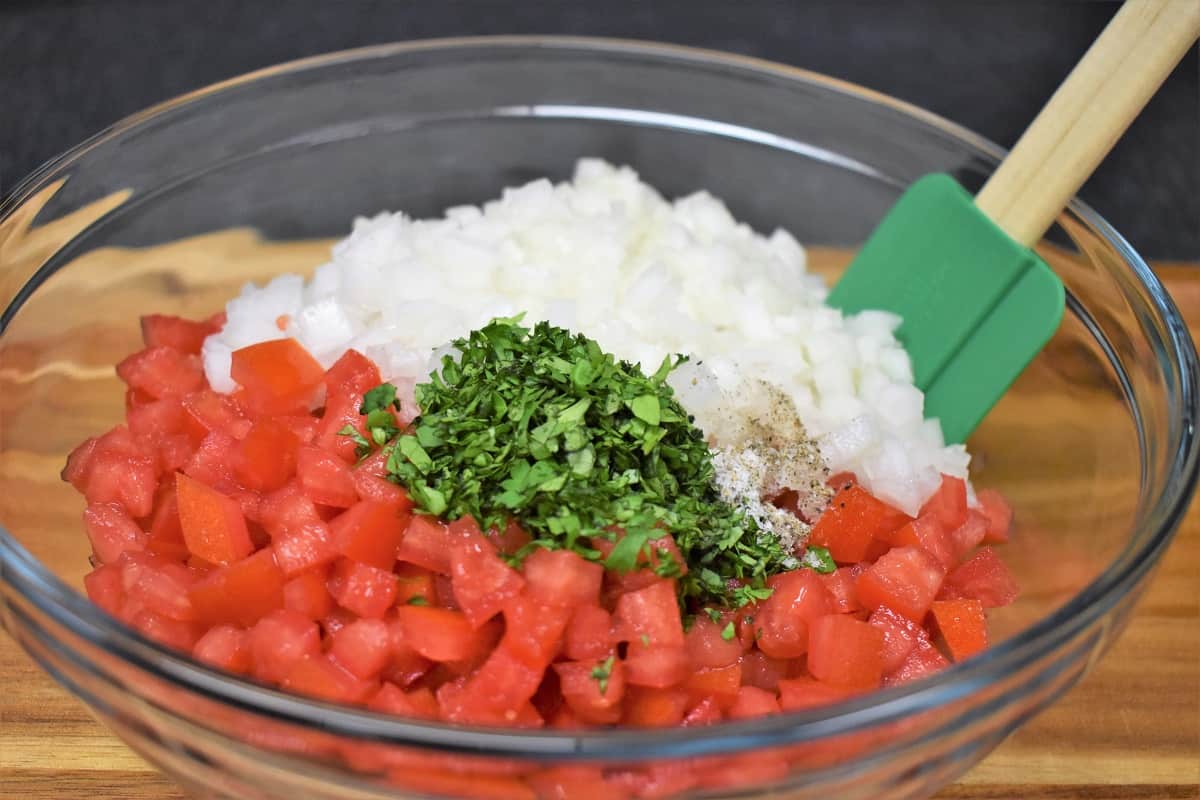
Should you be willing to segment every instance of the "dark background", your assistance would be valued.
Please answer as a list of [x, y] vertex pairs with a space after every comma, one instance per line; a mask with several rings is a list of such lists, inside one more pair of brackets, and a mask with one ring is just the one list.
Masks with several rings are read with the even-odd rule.
[[[647, 0], [640, 2], [617, 0], [427, 0], [423, 2], [368, 0], [53, 0], [0, 2], [0, 196], [45, 160], [130, 113], [190, 89], [274, 63], [338, 49], [413, 38], [506, 33], [556, 33], [652, 39], [727, 50], [785, 62], [850, 80], [918, 104], [1009, 147], [1116, 10], [1116, 3], [947, 0]], [[1200, 260], [1200, 64], [1195, 47], [1080, 193], [1147, 257]]]

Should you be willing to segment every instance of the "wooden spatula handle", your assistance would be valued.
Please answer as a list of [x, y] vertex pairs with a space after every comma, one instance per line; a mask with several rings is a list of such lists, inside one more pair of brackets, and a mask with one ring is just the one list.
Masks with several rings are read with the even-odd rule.
[[976, 197], [976, 205], [1013, 239], [1028, 246], [1036, 243], [1200, 35], [1200, 0], [1127, 0]]

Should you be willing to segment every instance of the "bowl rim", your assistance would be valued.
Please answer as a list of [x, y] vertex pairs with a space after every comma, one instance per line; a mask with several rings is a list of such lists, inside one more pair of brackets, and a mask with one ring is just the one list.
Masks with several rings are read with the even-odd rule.
[[[556, 732], [454, 726], [406, 720], [295, 696], [214, 670], [151, 641], [109, 615], [47, 570], [0, 524], [0, 586], [9, 581], [22, 599], [68, 630], [179, 689], [197, 692], [204, 699], [337, 736], [440, 751], [539, 760], [641, 760], [701, 756], [811, 741], [874, 727], [947, 705], [1052, 652], [1107, 612], [1154, 567], [1186, 512], [1200, 471], [1195, 422], [1200, 413], [1196, 389], [1197, 357], [1187, 327], [1159, 279], [1122, 236], [1085, 204], [1075, 198], [1067, 207], [1122, 256], [1161, 319], [1178, 381], [1182, 420], [1165, 491], [1150, 499], [1141, 516], [1152, 530], [1138, 549], [1127, 547], [1099, 576], [1061, 607], [980, 656], [952, 666], [933, 677], [821, 708], [701, 728], [664, 729], [647, 732], [627, 729]], [[999, 161], [1006, 151], [988, 140], [925, 109], [843, 80], [751, 56], [660, 42], [584, 36], [510, 35], [426, 39], [361, 47], [285, 62], [199, 88], [132, 114], [39, 167], [0, 202], [0, 224], [92, 148], [179, 109], [234, 89], [286, 74], [425, 51], [539, 47], [601, 54], [632, 55], [761, 74], [891, 108], [971, 147], [990, 164]], [[24, 300], [20, 292], [1, 318], [6, 320]]]

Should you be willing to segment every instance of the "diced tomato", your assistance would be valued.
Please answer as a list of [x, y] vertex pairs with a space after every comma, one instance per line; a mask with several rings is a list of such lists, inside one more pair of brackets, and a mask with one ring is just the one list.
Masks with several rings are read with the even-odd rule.
[[283, 586], [283, 607], [294, 610], [313, 620], [319, 620], [329, 615], [334, 609], [335, 603], [326, 586], [327, 576], [325, 569], [319, 567], [303, 571], [286, 581]]
[[697, 702], [709, 696], [723, 709], [727, 709], [736, 698], [739, 688], [742, 684], [742, 667], [740, 660], [726, 666], [700, 669], [690, 673], [683, 685], [693, 702]]
[[325, 372], [324, 381], [328, 394], [363, 395], [383, 382], [377, 365], [357, 350], [349, 349]]
[[101, 565], [85, 576], [83, 580], [86, 592], [90, 600], [112, 616], [119, 616], [125, 600], [125, 593], [122, 580], [121, 568], [118, 564], [112, 562]]
[[692, 625], [685, 635], [685, 642], [692, 669], [703, 669], [725, 667], [738, 662], [743, 654], [742, 644], [734, 634], [727, 639], [724, 634], [727, 629], [736, 634], [732, 619], [715, 622], [706, 615], [702, 614], [696, 617]]
[[571, 615], [571, 609], [558, 606], [547, 606], [529, 597], [522, 595], [511, 600], [504, 608], [505, 633], [501, 644], [526, 663], [537, 667], [539, 671], [544, 670], [561, 648], [564, 632]]
[[613, 615], [615, 632], [619, 641], [636, 641], [643, 646], [650, 645], [682, 648], [684, 641], [681, 616], [677, 600], [674, 581], [659, 579], [648, 587], [621, 595], [618, 599]]
[[137, 441], [125, 426], [118, 426], [99, 438], [85, 459], [81, 453], [78, 475], [73, 469], [71, 477], [84, 483], [84, 495], [89, 504], [120, 503], [135, 520], [143, 518], [151, 513], [159, 474], [156, 455]]
[[884, 676], [883, 685], [888, 686], [898, 685], [929, 676], [949, 665], [949, 661], [927, 640], [919, 639], [913, 650], [900, 667]]
[[354, 484], [358, 496], [365, 500], [369, 500], [385, 504], [406, 515], [410, 515], [414, 504], [404, 489], [395, 483], [367, 472], [356, 469], [353, 473]]
[[616, 642], [612, 636], [612, 619], [609, 613], [597, 605], [584, 605], [575, 609], [565, 633], [563, 651], [567, 658], [578, 661], [601, 659], [614, 652]]
[[424, 719], [436, 719], [439, 711], [436, 698], [428, 688], [419, 688], [407, 693], [396, 684], [385, 682], [367, 704], [368, 708], [374, 711]]
[[560, 662], [552, 665], [560, 680], [562, 694], [571, 710], [585, 721], [602, 724], [616, 722], [620, 717], [620, 705], [626, 689], [624, 666], [620, 660], [614, 659], [610, 665], [606, 660]]
[[840, 567], [832, 573], [819, 575], [831, 599], [830, 610], [835, 613], [852, 613], [860, 610], [862, 606], [858, 599], [855, 587], [855, 583], [857, 576], [862, 570], [859, 566]]
[[302, 446], [297, 453], [297, 476], [304, 491], [315, 503], [338, 508], [348, 508], [359, 500], [353, 475], [348, 466], [334, 455], [313, 446]]
[[342, 667], [361, 680], [370, 680], [376, 678], [387, 665], [391, 657], [391, 642], [388, 626], [384, 621], [376, 619], [358, 619], [345, 626], [333, 635], [329, 653], [330, 657]]
[[432, 661], [419, 653], [409, 641], [397, 613], [393, 610], [386, 619], [388, 626], [391, 650], [391, 656], [388, 664], [383, 673], [384, 678], [403, 687], [408, 686], [423, 676], [433, 665]]
[[136, 436], [163, 437], [170, 434], [183, 433], [187, 430], [188, 417], [181, 402], [178, 397], [167, 397], [130, 408], [126, 415], [126, 422], [131, 432]]
[[813, 677], [830, 684], [851, 689], [866, 689], [878, 687], [882, 677], [883, 634], [878, 628], [845, 615], [833, 614], [818, 619], [810, 625], [810, 640], [807, 665]]
[[450, 575], [449, 539], [447, 528], [436, 520], [428, 516], [416, 514], [411, 518], [403, 536], [398, 552], [398, 559], [417, 565], [436, 573]]
[[502, 556], [514, 555], [532, 541], [532, 537], [519, 524], [512, 520], [501, 530], [492, 528], [482, 533], [493, 544]]
[[176, 620], [189, 622], [197, 619], [196, 612], [188, 596], [188, 590], [194, 579], [192, 573], [183, 565], [160, 556], [138, 552], [125, 552], [120, 559], [122, 583], [126, 596], [135, 599], [154, 613]]
[[795, 711], [815, 708], [840, 702], [856, 695], [856, 690], [827, 684], [808, 677], [780, 680], [778, 686], [780, 705], [783, 711]]
[[755, 617], [755, 629], [762, 632], [758, 640], [758, 647], [769, 656], [776, 658], [793, 658], [806, 654], [808, 647], [808, 626], [813, 620], [830, 613], [832, 602], [819, 576], [811, 570], [801, 569], [772, 576], [767, 583], [773, 590], [772, 595], [762, 603]]
[[505, 638], [469, 678], [464, 686], [464, 695], [472, 697], [478, 702], [500, 711], [515, 714], [530, 701], [542, 680], [545, 663], [531, 665], [528, 659], [513, 652], [507, 632]]
[[536, 800], [533, 790], [517, 778], [505, 776], [486, 776], [452, 773], [430, 769], [406, 768], [390, 773], [391, 779], [399, 786], [408, 791], [416, 791], [425, 796], [432, 795], [469, 800]]
[[948, 532], [946, 536], [952, 555], [953, 561], [946, 566], [951, 569], [959, 562], [966, 558], [972, 550], [985, 540], [988, 523], [984, 514], [974, 509], [969, 509], [965, 522], [957, 528]]
[[632, 684], [654, 688], [664, 688], [681, 684], [689, 675], [689, 661], [686, 649], [681, 645], [665, 645], [651, 644], [647, 646], [639, 640], [629, 642], [625, 662], [625, 676], [627, 681]]
[[282, 682], [295, 664], [307, 657], [319, 655], [321, 650], [320, 633], [317, 624], [295, 611], [280, 609], [269, 614], [256, 623], [249, 633], [254, 674], [262, 680]]
[[685, 690], [669, 688], [648, 688], [635, 686], [630, 688], [625, 699], [622, 723], [632, 727], [672, 727], [680, 724], [689, 704], [689, 696]]
[[955, 661], [961, 661], [986, 649], [987, 645], [986, 619], [982, 603], [976, 599], [934, 601], [930, 611], [951, 655]]
[[363, 701], [376, 690], [376, 684], [359, 679], [329, 657], [324, 655], [309, 655], [293, 663], [282, 682], [283, 687], [294, 692], [327, 701], [346, 703], [358, 703]]
[[974, 556], [951, 572], [946, 579], [944, 599], [959, 599], [966, 598], [979, 600], [985, 608], [994, 608], [1010, 604], [1016, 597], [1019, 590], [1016, 582], [1008, 568], [990, 547], [983, 547]]
[[977, 492], [977, 499], [987, 520], [987, 529], [983, 542], [989, 544], [1008, 542], [1013, 518], [1013, 510], [1011, 506], [1001, 493], [993, 489], [982, 489]]
[[242, 485], [253, 490], [269, 492], [281, 488], [295, 474], [299, 442], [291, 430], [273, 419], [263, 419], [254, 423], [245, 437], [238, 443], [233, 460], [234, 475]]
[[921, 508], [918, 516], [934, 515], [941, 523], [943, 529], [948, 531], [957, 528], [965, 521], [968, 507], [965, 481], [961, 478], [943, 475], [939, 488]]
[[540, 727], [545, 723], [531, 703], [527, 702], [515, 709], [509, 708], [499, 708], [476, 697], [466, 686], [467, 678], [444, 682], [436, 691], [441, 718], [445, 721], [454, 723], [527, 728]]
[[396, 576], [388, 570], [384, 570], [344, 558], [335, 563], [332, 574], [327, 583], [327, 587], [338, 604], [362, 617], [371, 618], [382, 618], [388, 609], [394, 604], [397, 592]]
[[221, 394], [206, 388], [189, 394], [181, 401], [192, 421], [191, 428], [196, 438], [201, 439], [208, 433], [216, 432], [221, 433], [233, 439], [239, 439], [247, 435], [253, 423], [246, 417], [241, 408], [231, 396]]
[[370, 440], [370, 434], [365, 425], [365, 419], [360, 412], [362, 395], [331, 394], [327, 396], [324, 412], [316, 428], [313, 445], [333, 455], [346, 464], [354, 464], [359, 456], [358, 445], [353, 436], [345, 429], [350, 428], [364, 438]]
[[787, 661], [772, 658], [760, 651], [754, 650], [744, 655], [742, 663], [742, 676], [743, 684], [773, 691], [780, 685], [781, 680], [787, 677], [789, 666]]
[[885, 536], [884, 539], [890, 544], [897, 547], [918, 547], [934, 557], [944, 568], [949, 569], [957, 562], [954, 545], [949, 540], [940, 516], [931, 512], [918, 517]]
[[199, 355], [205, 338], [216, 332], [219, 328], [213, 324], [212, 320], [194, 321], [168, 315], [150, 314], [141, 317], [140, 322], [143, 341], [147, 347], [168, 347], [186, 354]]
[[415, 604], [434, 605], [437, 601], [433, 575], [429, 571], [411, 564], [401, 563], [396, 565], [394, 570], [397, 580], [397, 592], [396, 605], [400, 606], [409, 604], [415, 600]]
[[197, 624], [171, 619], [144, 608], [133, 614], [129, 620], [129, 624], [149, 639], [164, 645], [190, 653], [200, 637], [200, 632]]
[[742, 686], [739, 690], [736, 699], [727, 712], [727, 716], [731, 719], [749, 719], [779, 713], [780, 705], [775, 693], [751, 686]]
[[85, 529], [97, 559], [102, 563], [107, 564], [116, 562], [122, 553], [143, 551], [146, 547], [148, 538], [122, 505], [114, 502], [89, 504], [83, 514]]
[[722, 710], [716, 697], [710, 696], [701, 699], [689, 708], [680, 723], [681, 727], [699, 727], [717, 723], [722, 720], [723, 716]]
[[594, 604], [598, 601], [604, 570], [603, 565], [587, 561], [576, 553], [566, 550], [554, 551], [538, 548], [525, 559], [522, 568], [529, 595], [544, 604], [574, 608], [586, 604]]
[[204, 437], [190, 459], [183, 467], [182, 473], [197, 481], [222, 493], [230, 495], [241, 488], [234, 476], [233, 467], [236, 440], [224, 433], [213, 431]]
[[180, 396], [201, 388], [204, 383], [204, 374], [199, 358], [168, 347], [154, 346], [135, 353], [117, 364], [116, 370], [119, 377], [132, 389], [143, 392], [155, 399], [172, 396]]
[[873, 610], [881, 605], [885, 605], [919, 623], [926, 614], [942, 583], [946, 571], [937, 560], [920, 548], [910, 547], [893, 548], [859, 576], [856, 586], [860, 600], [866, 608]]
[[879, 606], [870, 615], [867, 623], [879, 629], [883, 636], [882, 666], [884, 673], [890, 673], [900, 667], [917, 646], [918, 641], [928, 641], [928, 634], [922, 626], [885, 606]]
[[191, 587], [187, 595], [195, 609], [197, 619], [207, 624], [233, 623], [249, 628], [266, 615], [284, 606], [284, 576], [276, 563], [273, 550], [268, 547], [249, 557], [215, 570]]
[[78, 491], [82, 493], [86, 492], [87, 479], [92, 458], [100, 441], [100, 437], [90, 437], [72, 450], [63, 469], [60, 474], [61, 479], [69, 483]]
[[526, 777], [526, 781], [540, 800], [622, 800], [629, 795], [618, 789], [604, 779], [603, 772], [599, 768], [587, 766], [559, 766], [540, 770]]
[[389, 451], [380, 448], [376, 450], [370, 455], [355, 464], [354, 471], [357, 474], [368, 474], [379, 478], [386, 479], [389, 473], [386, 465], [389, 457]]
[[828, 548], [835, 561], [844, 564], [855, 563], [864, 560], [873, 539], [881, 537], [904, 524], [910, 519], [902, 512], [877, 499], [860, 486], [852, 484], [836, 493], [826, 510], [817, 521], [810, 535], [810, 543]]
[[232, 352], [231, 376], [242, 388], [249, 406], [261, 413], [284, 413], [307, 410], [318, 388], [322, 385], [324, 373], [319, 364], [298, 342], [292, 339], [280, 339], [258, 343]]
[[157, 496], [146, 546], [146, 551], [178, 561], [185, 561], [189, 555], [179, 521], [178, 509], [172, 476], [168, 481], [164, 481]]
[[374, 501], [360, 501], [334, 519], [329, 525], [335, 549], [347, 558], [382, 569], [390, 570], [396, 562], [396, 555], [401, 537], [407, 524], [407, 513], [402, 517], [394, 506]]
[[479, 627], [493, 617], [524, 588], [525, 581], [520, 574], [500, 558], [493, 544], [484, 537], [473, 519], [465, 517], [450, 523], [448, 531], [452, 588], [457, 603], [473, 627]]
[[193, 655], [197, 660], [231, 672], [245, 674], [251, 670], [251, 654], [249, 636], [245, 630], [229, 625], [217, 625], [205, 632], [196, 643], [193, 649]]
[[182, 532], [189, 550], [195, 555], [213, 564], [227, 564], [247, 556], [253, 548], [241, 508], [235, 500], [180, 472], [176, 477], [176, 495]]
[[396, 609], [396, 615], [404, 634], [404, 640], [420, 654], [434, 661], [444, 662], [465, 660], [471, 656], [476, 647], [476, 633], [462, 613], [442, 608], [421, 606], [405, 606]]

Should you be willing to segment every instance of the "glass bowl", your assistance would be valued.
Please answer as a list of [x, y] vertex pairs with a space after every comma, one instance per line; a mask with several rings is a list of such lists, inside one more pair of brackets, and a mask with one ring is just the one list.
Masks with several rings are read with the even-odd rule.
[[998, 161], [997, 147], [924, 111], [830, 78], [746, 58], [657, 44], [540, 37], [420, 42], [345, 52], [268, 69], [178, 98], [130, 118], [52, 162], [21, 185], [0, 212], [0, 584], [4, 625], [30, 655], [132, 747], [200, 798], [531, 797], [547, 767], [558, 767], [571, 796], [586, 796], [588, 775], [607, 777], [607, 798], [632, 785], [647, 795], [909, 798], [929, 795], [967, 770], [1008, 734], [1074, 685], [1118, 635], [1181, 519], [1197, 479], [1196, 354], [1175, 307], [1143, 260], [1097, 214], [1074, 202], [1040, 248], [1068, 286], [1068, 313], [1059, 333], [972, 437], [975, 482], [1007, 492], [1016, 507], [1017, 527], [1004, 555], [1025, 590], [1017, 604], [992, 614], [995, 647], [934, 677], [819, 710], [699, 729], [566, 733], [467, 729], [413, 722], [293, 697], [211, 670], [152, 643], [94, 607], [78, 592], [90, 549], [79, 520], [82, 500], [57, 476], [72, 446], [120, 420], [124, 396], [112, 365], [140, 345], [137, 316], [152, 311], [197, 317], [214, 312], [245, 282], [318, 265], [355, 215], [398, 208], [418, 217], [497, 196], [501, 188], [541, 176], [564, 179], [580, 155], [629, 164], [669, 196], [707, 188], [760, 232], [782, 225], [808, 246], [812, 269], [836, 274], [908, 183], [924, 173], [944, 170], [975, 190]]

